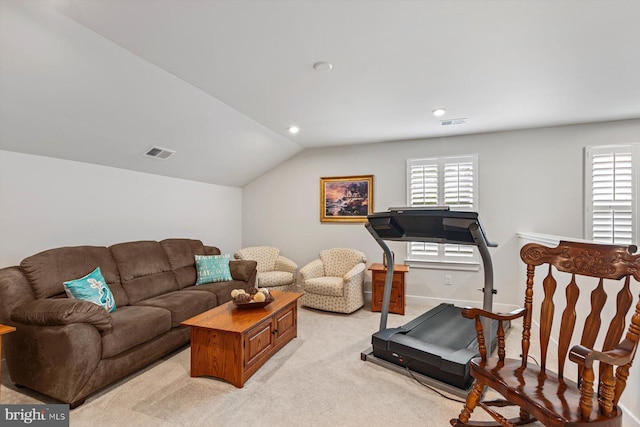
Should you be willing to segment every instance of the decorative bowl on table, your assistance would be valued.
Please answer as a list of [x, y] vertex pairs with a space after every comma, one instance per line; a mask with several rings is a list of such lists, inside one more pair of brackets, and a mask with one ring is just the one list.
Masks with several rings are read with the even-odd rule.
[[274, 301], [273, 296], [269, 293], [268, 289], [262, 289], [250, 288], [248, 292], [242, 289], [236, 289], [232, 290], [231, 295], [235, 306], [242, 309], [251, 308], [262, 308]]

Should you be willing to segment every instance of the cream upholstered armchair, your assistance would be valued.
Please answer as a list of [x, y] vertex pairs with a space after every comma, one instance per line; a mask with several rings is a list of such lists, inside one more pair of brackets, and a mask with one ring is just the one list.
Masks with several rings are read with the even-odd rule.
[[366, 259], [365, 254], [357, 250], [345, 248], [334, 248], [321, 251], [320, 258], [313, 261], [300, 270], [302, 281], [301, 285], [304, 293], [301, 299], [302, 305], [313, 308], [340, 313], [351, 313], [364, 306], [363, 288], [366, 266]]
[[241, 260], [252, 260], [257, 262], [257, 267], [256, 286], [260, 288], [268, 288], [271, 290], [294, 291], [296, 287], [296, 275], [297, 265], [290, 259], [280, 255], [280, 251], [277, 247], [263, 246], [255, 246], [241, 249], [234, 253], [234, 258]]

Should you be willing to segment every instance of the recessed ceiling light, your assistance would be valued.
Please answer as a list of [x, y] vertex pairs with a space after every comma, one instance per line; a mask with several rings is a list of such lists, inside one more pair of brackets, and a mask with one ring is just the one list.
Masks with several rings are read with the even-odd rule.
[[299, 131], [300, 130], [299, 127], [295, 126], [292, 126], [288, 128], [288, 131], [292, 134], [297, 134]]
[[318, 72], [326, 72], [330, 71], [333, 67], [331, 63], [325, 61], [321, 61], [314, 64], [313, 63], [313, 68]]
[[447, 110], [444, 108], [437, 108], [432, 111], [432, 112], [434, 116], [439, 117], [443, 116], [446, 112]]

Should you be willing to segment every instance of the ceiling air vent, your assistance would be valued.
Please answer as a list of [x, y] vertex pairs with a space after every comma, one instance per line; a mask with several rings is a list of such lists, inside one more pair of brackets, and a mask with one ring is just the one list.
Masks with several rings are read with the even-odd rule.
[[444, 126], [458, 125], [465, 124], [466, 122], [466, 118], [459, 118], [457, 119], [441, 120], [441, 125]]
[[144, 155], [147, 156], [162, 160], [165, 160], [175, 153], [175, 151], [160, 147], [156, 146], [153, 146], [145, 152]]

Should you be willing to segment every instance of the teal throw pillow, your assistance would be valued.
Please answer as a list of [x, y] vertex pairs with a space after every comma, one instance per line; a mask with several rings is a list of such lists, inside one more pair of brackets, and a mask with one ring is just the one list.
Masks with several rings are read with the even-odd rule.
[[65, 291], [69, 297], [94, 303], [103, 307], [109, 312], [114, 312], [116, 308], [114, 297], [106, 283], [106, 281], [101, 273], [99, 266], [91, 273], [79, 279], [64, 282]]
[[197, 272], [197, 278], [196, 285], [215, 282], [231, 281], [232, 279], [229, 267], [230, 254], [224, 255], [215, 255], [209, 256], [195, 255], [195, 260]]

